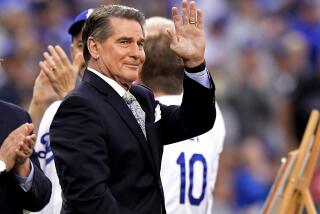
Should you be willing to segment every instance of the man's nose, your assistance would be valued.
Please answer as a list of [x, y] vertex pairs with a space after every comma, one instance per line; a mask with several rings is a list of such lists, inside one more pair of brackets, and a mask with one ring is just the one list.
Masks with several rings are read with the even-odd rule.
[[141, 46], [137, 44], [133, 44], [131, 47], [130, 54], [130, 56], [136, 58], [140, 58], [143, 54], [143, 47], [141, 47]]

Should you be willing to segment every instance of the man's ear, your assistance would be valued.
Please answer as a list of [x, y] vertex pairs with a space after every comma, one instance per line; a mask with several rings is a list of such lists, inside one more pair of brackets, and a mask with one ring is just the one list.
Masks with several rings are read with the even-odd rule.
[[93, 37], [89, 37], [87, 43], [88, 51], [89, 51], [92, 58], [97, 59], [99, 58], [99, 46], [98, 42], [95, 41]]

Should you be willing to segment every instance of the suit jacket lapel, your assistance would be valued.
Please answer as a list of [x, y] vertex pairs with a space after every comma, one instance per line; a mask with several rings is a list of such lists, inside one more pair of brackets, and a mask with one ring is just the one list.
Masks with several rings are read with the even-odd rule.
[[146, 140], [142, 131], [134, 116], [129, 108], [125, 102], [113, 88], [103, 80], [99, 77], [90, 71], [86, 70], [83, 79], [83, 81], [88, 83], [94, 87], [101, 93], [105, 95], [104, 97], [105, 101], [109, 103], [115, 110], [119, 114], [120, 118], [124, 121], [131, 131], [136, 137], [137, 138], [139, 143], [146, 155], [150, 162], [152, 163], [152, 158]]
[[159, 157], [159, 151], [158, 147], [159, 147], [156, 134], [154, 120], [155, 120], [153, 107], [146, 107], [149, 106], [142, 101], [142, 96], [138, 94], [139, 93], [135, 90], [135, 86], [132, 86], [130, 90], [131, 93], [136, 97], [145, 113], [146, 113], [145, 124], [146, 131], [149, 149], [151, 153], [152, 159], [154, 164], [154, 168], [155, 168], [157, 172], [160, 171], [160, 168], [156, 166], [160, 166], [161, 154]]

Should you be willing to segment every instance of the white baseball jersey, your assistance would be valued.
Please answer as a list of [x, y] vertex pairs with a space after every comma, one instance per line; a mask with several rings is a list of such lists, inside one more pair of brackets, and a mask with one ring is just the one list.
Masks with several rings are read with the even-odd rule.
[[[225, 127], [223, 118], [220, 109], [216, 103], [216, 118], [214, 126], [210, 131], [197, 137], [169, 145], [164, 146], [161, 168], [161, 177], [163, 185], [165, 198], [165, 205], [168, 214], [211, 214], [213, 199], [212, 193], [214, 188], [218, 169], [219, 156], [222, 151], [225, 135]], [[183, 96], [162, 96], [155, 99], [166, 105], [180, 105]]]
[[49, 130], [51, 124], [54, 116], [56, 113], [62, 101], [57, 101], [52, 103], [45, 112], [39, 126], [38, 134], [36, 143], [35, 148], [40, 164], [41, 168], [45, 174], [50, 180], [52, 184], [52, 192], [50, 200], [48, 204], [39, 212], [34, 212], [41, 214], [60, 214], [60, 212], [62, 205], [61, 189], [56, 171], [53, 155], [50, 145]]

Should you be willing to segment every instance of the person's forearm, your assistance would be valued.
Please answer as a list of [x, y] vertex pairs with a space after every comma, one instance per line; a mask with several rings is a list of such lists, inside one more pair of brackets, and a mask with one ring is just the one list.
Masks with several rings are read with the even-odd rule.
[[[19, 191], [21, 194], [19, 196], [23, 202], [23, 208], [29, 210], [33, 212], [39, 211], [49, 202], [51, 194], [52, 186], [50, 181], [41, 170], [38, 163], [36, 163], [37, 161], [35, 155], [34, 157], [30, 159], [31, 165], [32, 163], [33, 173], [31, 170], [27, 179], [25, 182], [24, 186], [19, 186], [24, 189], [25, 189], [24, 193], [21, 193], [23, 191]], [[28, 178], [31, 176], [32, 174], [32, 178]], [[31, 182], [31, 186], [30, 184], [29, 182]]]
[[51, 103], [43, 102], [38, 102], [33, 99], [32, 100], [30, 104], [28, 112], [30, 115], [32, 119], [34, 126], [34, 133], [38, 133], [39, 126], [42, 118], [45, 111], [48, 107], [50, 104]]
[[30, 163], [30, 159], [28, 158], [24, 163], [20, 165], [15, 167], [14, 170], [17, 175], [21, 177], [28, 177], [30, 173], [31, 169]]
[[30, 160], [29, 161], [29, 157], [25, 162], [24, 164], [17, 166], [14, 167], [14, 173], [15, 177], [19, 184], [22, 189], [26, 192], [28, 192], [30, 189], [32, 185], [34, 174], [34, 170]]

